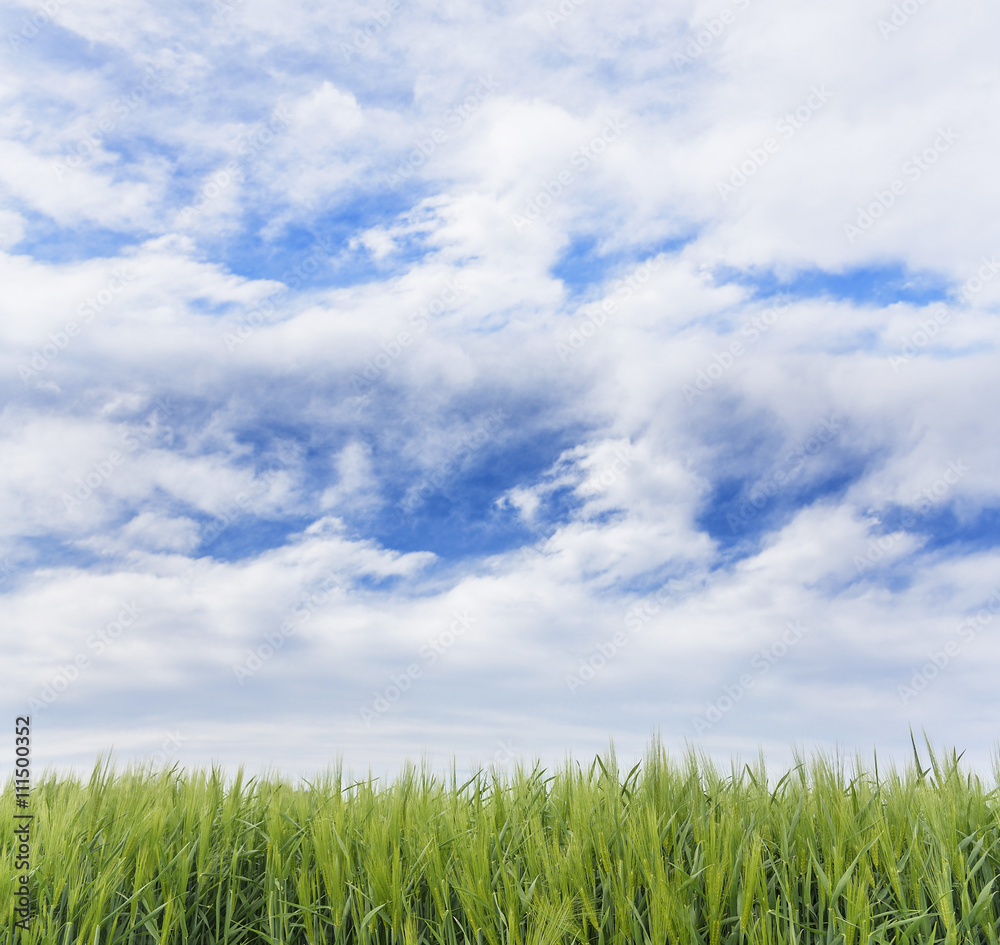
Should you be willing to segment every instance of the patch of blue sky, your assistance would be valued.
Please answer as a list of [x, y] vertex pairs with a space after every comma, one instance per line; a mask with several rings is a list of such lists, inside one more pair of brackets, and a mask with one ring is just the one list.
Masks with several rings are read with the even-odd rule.
[[247, 306], [243, 303], [232, 301], [220, 301], [206, 297], [194, 297], [186, 301], [187, 308], [194, 313], [205, 316], [222, 316], [244, 312]]
[[407, 513], [400, 519], [398, 509], [387, 509], [374, 524], [373, 536], [383, 546], [399, 552], [433, 552], [444, 566], [453, 561], [505, 553], [533, 543], [538, 535], [522, 521], [514, 509], [496, 507], [496, 496], [487, 492], [477, 495], [475, 490], [467, 490], [456, 499], [441, 494], [430, 497], [418, 509]]
[[[294, 492], [290, 500], [314, 509], [319, 514], [316, 500], [335, 480], [331, 459], [351, 437], [352, 431], [348, 428], [322, 431], [275, 417], [266, 417], [253, 426], [245, 425], [232, 434], [237, 447], [235, 452], [229, 450], [226, 439], [213, 444], [201, 443], [208, 453], [222, 452], [231, 466], [253, 476], [253, 482], [242, 491], [259, 496], [278, 476], [289, 477]], [[208, 423], [208, 417], [199, 417], [191, 410], [184, 421], [170, 417], [169, 422], [177, 425], [174, 445], [179, 446], [183, 442], [185, 425]], [[233, 511], [236, 495], [217, 511], [223, 517]], [[178, 509], [178, 514], [192, 514], [191, 509]], [[207, 522], [214, 517], [195, 514]], [[240, 512], [250, 517], [249, 505]], [[262, 387], [264, 401], [270, 396]]]
[[432, 253], [419, 235], [404, 241], [399, 252], [391, 254], [383, 260], [376, 260], [364, 247], [350, 248], [351, 239], [369, 228], [390, 223], [410, 205], [400, 196], [377, 193], [354, 195], [338, 208], [312, 220], [292, 222], [276, 239], [262, 240], [259, 233], [268, 224], [268, 215], [257, 209], [247, 213], [237, 234], [202, 240], [203, 249], [232, 273], [248, 278], [277, 280], [297, 288], [320, 288], [358, 285], [399, 274]]
[[25, 234], [21, 241], [12, 248], [12, 252], [29, 256], [40, 262], [55, 264], [64, 264], [99, 258], [115, 259], [123, 250], [138, 243], [145, 235], [144, 231], [123, 231], [86, 223], [63, 226], [45, 215], [27, 208], [18, 207], [18, 211], [26, 220]]
[[862, 591], [873, 585], [893, 593], [903, 593], [914, 588], [918, 579], [918, 573], [915, 567], [920, 550], [912, 554], [897, 554], [891, 559], [881, 559], [873, 560], [867, 557], [869, 550], [865, 547], [859, 547], [858, 554], [854, 556], [855, 565], [846, 579], [838, 582], [829, 582], [828, 589], [833, 594], [848, 593]]
[[29, 578], [35, 571], [34, 559], [26, 548], [18, 547], [16, 548], [9, 548], [6, 554], [0, 556], [0, 596], [18, 590], [23, 579]]
[[696, 520], [697, 525], [717, 543], [721, 555], [731, 562], [758, 552], [766, 536], [787, 525], [799, 511], [825, 501], [834, 501], [841, 497], [852, 484], [860, 479], [868, 465], [866, 460], [846, 457], [837, 469], [810, 477], [807, 471], [800, 481], [775, 486], [772, 494], [760, 487], [768, 481], [759, 477], [726, 477], [717, 481]]
[[[181, 148], [159, 138], [155, 138], [137, 129], [133, 114], [117, 117], [110, 107], [96, 114], [92, 125], [86, 128], [86, 134], [68, 144], [60, 155], [53, 159], [53, 164], [59, 163], [62, 176], [68, 179], [82, 167], [109, 177], [116, 181], [139, 181], [143, 179], [141, 170], [148, 160], [165, 163], [175, 168], [181, 165], [185, 157]], [[96, 159], [88, 138], [99, 143], [102, 151], [117, 158], [113, 163]], [[190, 195], [185, 190], [170, 183], [167, 188], [168, 198]], [[105, 117], [116, 123], [109, 132], [101, 132], [99, 124]]]
[[[166, 183], [166, 201], [178, 209], [194, 205], [201, 209], [210, 205], [218, 194], [225, 193], [231, 182], [230, 172], [234, 170], [236, 178], [242, 186], [240, 200], [251, 207], [267, 206], [265, 213], [257, 209], [257, 214], [265, 216], [287, 208], [274, 205], [274, 197], [267, 180], [259, 180], [259, 168], [266, 165], [265, 159], [285, 130], [285, 120], [274, 109], [262, 110], [257, 105], [253, 111], [242, 118], [243, 130], [232, 129], [229, 136], [210, 147], [177, 139], [160, 138], [150, 148], [151, 154], [169, 164], [172, 173]], [[222, 116], [209, 116], [204, 121], [222, 120]], [[227, 124], [233, 120], [232, 112], [226, 112]]]
[[611, 280], [629, 278], [630, 269], [659, 254], [678, 252], [695, 237], [686, 236], [665, 240], [649, 245], [638, 245], [607, 252], [601, 252], [601, 238], [592, 234], [579, 234], [572, 238], [567, 248], [550, 270], [552, 275], [562, 281], [571, 300], [578, 301], [592, 292], [595, 287], [602, 287]]
[[847, 301], [859, 305], [885, 306], [900, 302], [918, 305], [924, 305], [948, 299], [954, 288], [953, 284], [941, 274], [930, 271], [912, 272], [903, 265], [897, 263], [878, 266], [857, 267], [840, 272], [831, 272], [817, 268], [803, 269], [790, 276], [780, 276], [772, 270], [743, 270], [721, 266], [712, 273], [717, 284], [733, 283], [751, 288], [753, 298], [761, 300], [781, 296], [791, 299], [824, 298]]
[[[256, 477], [272, 478], [278, 473], [285, 473], [294, 477], [316, 478], [315, 487], [320, 490], [329, 485], [329, 456], [348, 438], [349, 430], [321, 431], [304, 424], [283, 418], [280, 414], [281, 408], [275, 408], [274, 415], [257, 417], [254, 425], [244, 424], [234, 431], [232, 437], [239, 451], [234, 455], [227, 455], [228, 461], [235, 467], [252, 473]], [[279, 391], [270, 392], [263, 384], [259, 389], [262, 398], [279, 397]], [[228, 452], [226, 442], [213, 443], [213, 448]], [[320, 482], [320, 469], [326, 470], [326, 481]], [[295, 404], [283, 406], [290, 411], [298, 408]]]
[[[336, 57], [336, 61], [332, 66], [327, 53], [326, 60], [320, 63], [313, 75], [318, 80], [327, 80], [341, 90], [353, 94], [361, 107], [367, 109], [379, 109], [406, 114], [418, 111], [412, 79], [403, 68], [395, 71], [387, 69], [385, 60], [354, 55], [349, 63], [345, 54]], [[434, 115], [428, 115], [426, 129], [431, 130], [437, 121]], [[337, 36], [337, 49], [342, 38]]]
[[197, 205], [197, 209], [204, 211], [205, 207], [210, 206], [210, 200], [206, 200], [203, 190], [208, 188], [209, 179], [215, 174], [217, 184], [228, 162], [237, 158], [235, 140], [231, 152], [182, 150], [165, 142], [157, 141], [155, 145], [156, 156], [170, 166], [170, 173], [163, 183], [163, 201], [166, 208], [178, 211]]
[[401, 575], [396, 574], [382, 575], [371, 573], [357, 575], [351, 581], [352, 588], [362, 592], [381, 593], [387, 593], [396, 589], [403, 583], [404, 579]]
[[[626, 38], [620, 35], [612, 39], [610, 34], [605, 33], [602, 38], [606, 45], [601, 56], [592, 58], [589, 74], [602, 88], [610, 92], [632, 88], [637, 84], [669, 81], [676, 69], [669, 57], [663, 55], [665, 44], [670, 41], [663, 29], [652, 29], [634, 32]], [[642, 116], [646, 119], [671, 113], [677, 109], [670, 97], [665, 102], [660, 89], [657, 94], [650, 96], [643, 103]], [[572, 56], [569, 61], [576, 67], [577, 62]]]
[[570, 520], [583, 503], [570, 485], [541, 491], [539, 505], [528, 524], [513, 505], [499, 503], [500, 498], [512, 488], [533, 483], [548, 469], [565, 445], [538, 437], [497, 449], [482, 449], [467, 465], [438, 486], [408, 503], [405, 490], [413, 481], [408, 479], [396, 485], [397, 499], [385, 508], [373, 524], [375, 537], [384, 545], [399, 551], [431, 551], [444, 560], [503, 553], [532, 543]]
[[587, 515], [586, 520], [589, 526], [608, 526], [616, 523], [623, 522], [627, 519], [627, 509], [621, 507], [601, 510]]
[[0, 34], [5, 49], [24, 65], [24, 59], [49, 59], [66, 71], [77, 69], [99, 72], [106, 67], [108, 51], [106, 47], [62, 26], [60, 12], [53, 17], [42, 12], [40, 3], [29, 7], [9, 5], [0, 7]]
[[103, 559], [98, 553], [74, 541], [66, 540], [55, 534], [21, 536], [17, 552], [9, 556], [15, 566], [13, 576], [4, 584], [0, 584], [0, 588], [5, 589], [12, 583], [16, 583], [17, 575], [32, 573], [38, 568], [71, 568], [99, 573], [104, 567]]
[[988, 506], [981, 508], [972, 516], [958, 514], [952, 503], [923, 509], [912, 509], [900, 506], [892, 506], [880, 512], [880, 525], [876, 534], [884, 535], [904, 530], [924, 538], [923, 548], [926, 553], [949, 550], [957, 554], [969, 554], [989, 550], [1000, 546], [1000, 507]]
[[203, 540], [194, 553], [196, 557], [209, 556], [219, 561], [234, 562], [254, 558], [267, 551], [283, 547], [289, 543], [291, 536], [304, 530], [312, 522], [311, 518], [300, 516], [277, 519], [268, 519], [251, 515], [235, 518], [224, 511], [223, 517], [202, 516]]

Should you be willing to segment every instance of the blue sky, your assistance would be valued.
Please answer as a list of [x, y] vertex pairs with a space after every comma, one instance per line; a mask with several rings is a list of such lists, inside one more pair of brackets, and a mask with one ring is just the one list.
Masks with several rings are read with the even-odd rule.
[[351, 768], [389, 770], [423, 755], [462, 766], [593, 754], [613, 739], [623, 754], [638, 753], [657, 731], [672, 751], [693, 743], [720, 760], [762, 748], [779, 769], [798, 747], [906, 756], [912, 726], [988, 771], [994, 742], [1000, 645], [1000, 484], [996, 411], [1000, 233], [994, 33], [998, 12], [979, 0], [955, 8], [925, 4], [890, 30], [893, 5], [724, 2], [510, 3], [275, 4], [260, 0], [163, 7], [112, 2], [99, 6], [4, 4], [0, 136], [0, 265], [3, 269], [0, 582], [4, 613], [1, 697], [10, 713], [32, 712], [38, 762], [87, 770], [100, 751], [159, 763], [247, 765], [307, 774], [341, 756]]

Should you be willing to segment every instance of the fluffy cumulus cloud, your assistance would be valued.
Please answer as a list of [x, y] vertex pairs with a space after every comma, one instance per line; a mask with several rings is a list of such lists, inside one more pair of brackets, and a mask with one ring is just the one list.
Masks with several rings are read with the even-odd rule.
[[39, 762], [87, 768], [101, 750], [160, 763], [273, 765], [300, 774], [342, 758], [352, 769], [391, 768], [422, 755], [464, 766], [601, 750], [639, 751], [655, 731], [677, 752], [691, 742], [719, 759], [763, 749], [778, 767], [798, 748], [877, 750], [903, 759], [911, 728], [964, 750], [985, 771], [994, 747], [1000, 644], [1000, 372], [1000, 196], [994, 36], [1000, 13], [986, 1], [808, 4], [751, 0], [429, 4], [416, 0], [326, 5], [245, 0], [166, 6], [48, 2], [4, 6], [0, 74], [0, 392], [0, 575], [5, 619], [0, 691], [8, 715], [31, 713]]

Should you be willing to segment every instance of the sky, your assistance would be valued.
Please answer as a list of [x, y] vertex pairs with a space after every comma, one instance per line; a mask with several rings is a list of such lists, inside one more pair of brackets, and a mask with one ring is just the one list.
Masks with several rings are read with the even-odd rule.
[[657, 735], [672, 755], [693, 748], [720, 762], [763, 754], [779, 771], [813, 751], [908, 761], [911, 729], [989, 773], [997, 745], [1000, 585], [1000, 340], [1000, 125], [995, 40], [1000, 11], [986, 0], [804, 3], [789, 0], [469, 2], [458, 0], [123, 2], [5, 2], [0, 7], [0, 450], [0, 590], [3, 614], [0, 695], [6, 717], [31, 715], [33, 765], [88, 773], [99, 755], [160, 765], [266, 768], [301, 777], [341, 760], [350, 770], [392, 772], [408, 760], [462, 768], [591, 757], [610, 745], [635, 758]]

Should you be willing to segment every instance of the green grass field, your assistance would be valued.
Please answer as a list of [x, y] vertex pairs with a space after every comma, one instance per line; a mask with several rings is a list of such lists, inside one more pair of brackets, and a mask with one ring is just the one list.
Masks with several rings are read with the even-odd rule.
[[0, 882], [5, 910], [0, 941], [40, 943], [439, 943], [443, 945], [540, 945], [544, 943], [774, 943], [999, 942], [1000, 794], [961, 768], [959, 757], [915, 759], [905, 772], [841, 767], [817, 756], [768, 786], [764, 761], [725, 773], [693, 754], [675, 762], [654, 742], [641, 766], [620, 772], [612, 751], [588, 767], [570, 763], [555, 773], [521, 767], [506, 775], [487, 771], [465, 784], [410, 767], [390, 784], [351, 783], [335, 770], [310, 786], [239, 776], [228, 782], [217, 772], [114, 771], [100, 764], [88, 782], [50, 777], [33, 788], [32, 921], [29, 931], [14, 931], [11, 787], [3, 797], [4, 846]]

